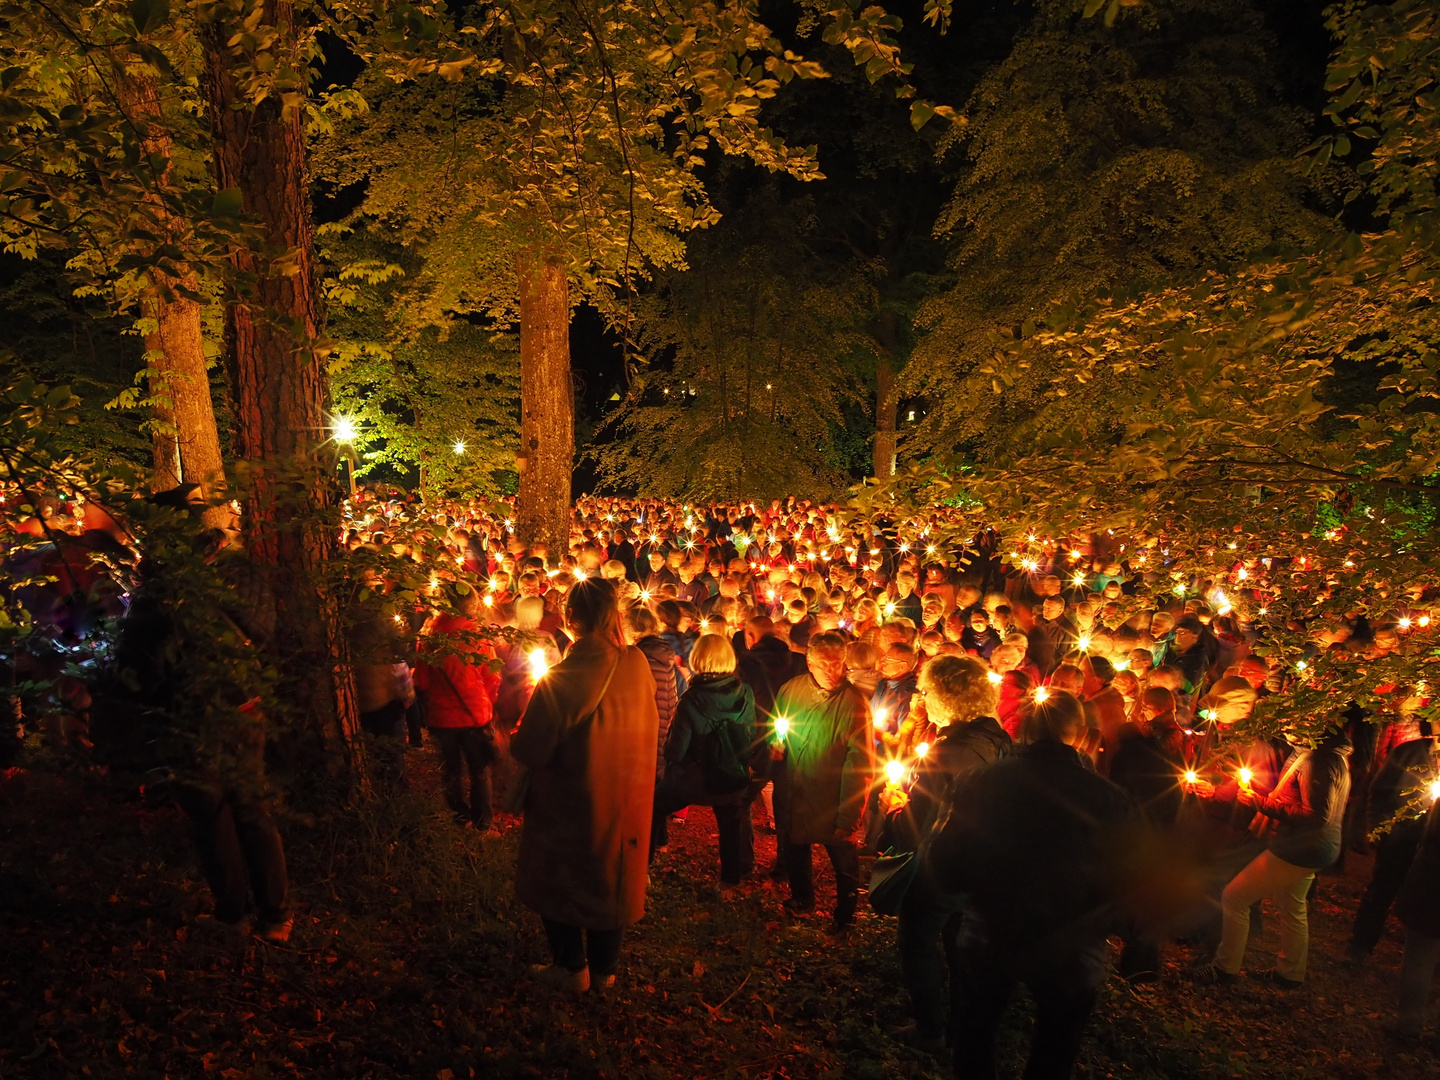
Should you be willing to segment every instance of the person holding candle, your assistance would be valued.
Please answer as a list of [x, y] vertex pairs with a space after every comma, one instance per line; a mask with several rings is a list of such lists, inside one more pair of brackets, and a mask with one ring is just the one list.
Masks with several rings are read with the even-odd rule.
[[1305, 977], [1308, 948], [1307, 895], [1315, 873], [1333, 864], [1340, 855], [1342, 823], [1350, 787], [1348, 762], [1352, 743], [1341, 730], [1322, 738], [1313, 749], [1296, 747], [1287, 761], [1275, 790], [1263, 797], [1247, 782], [1241, 782], [1237, 801], [1253, 807], [1264, 824], [1266, 847], [1225, 888], [1222, 894], [1222, 936], [1213, 960], [1192, 970], [1192, 976], [1198, 982], [1219, 983], [1234, 981], [1242, 969], [1250, 928], [1250, 907], [1267, 896], [1280, 908], [1281, 939], [1276, 968], [1251, 972], [1251, 977], [1282, 988], [1300, 987]]
[[957, 955], [963, 1004], [956, 1014], [954, 1068], [960, 1077], [995, 1077], [998, 1032], [1017, 985], [1025, 983], [1036, 1003], [1036, 1018], [1025, 1075], [1032, 1080], [1062, 1080], [1070, 1075], [1107, 969], [1109, 935], [1125, 924], [1143, 826], [1130, 800], [1116, 785], [1092, 772], [1075, 748], [1087, 737], [1083, 706], [1073, 694], [1056, 690], [1035, 706], [1026, 724], [1027, 743], [1003, 759], [960, 777], [952, 787], [946, 813], [931, 833], [926, 859], [937, 884], [947, 892], [966, 895]]
[[957, 779], [1010, 753], [1011, 739], [994, 718], [998, 687], [989, 680], [989, 668], [975, 657], [939, 656], [920, 672], [917, 709], [939, 733], [925, 753], [914, 760], [915, 780], [908, 792], [888, 785], [881, 799], [889, 845], [897, 850], [913, 851], [922, 861], [898, 911], [897, 949], [915, 1023], [890, 1031], [918, 1049], [939, 1054], [945, 1047], [944, 977], [937, 942], [943, 947], [950, 974], [952, 1008], [959, 1008], [957, 939], [961, 906], [959, 898], [942, 891], [923, 860], [930, 833]]
[[775, 756], [783, 761], [789, 790], [788, 807], [776, 806], [778, 830], [783, 828], [787, 839], [785, 862], [792, 894], [785, 907], [797, 915], [815, 910], [812, 846], [823, 845], [835, 871], [837, 894], [831, 931], [842, 932], [853, 922], [858, 907], [859, 865], [856, 835], [874, 772], [870, 711], [865, 701], [845, 679], [846, 639], [838, 633], [826, 632], [813, 636], [806, 654], [807, 673], [786, 683], [776, 699], [775, 716], [789, 718], [788, 735], [772, 744]]
[[624, 642], [614, 585], [592, 577], [576, 585], [567, 596], [566, 623], [576, 641], [567, 656], [547, 673], [529, 704], [510, 748], [516, 761], [529, 770], [516, 877], [517, 899], [542, 916], [554, 962], [534, 969], [538, 980], [551, 987], [576, 992], [613, 985], [625, 928], [643, 917], [659, 723], [654, 682], [645, 654]]

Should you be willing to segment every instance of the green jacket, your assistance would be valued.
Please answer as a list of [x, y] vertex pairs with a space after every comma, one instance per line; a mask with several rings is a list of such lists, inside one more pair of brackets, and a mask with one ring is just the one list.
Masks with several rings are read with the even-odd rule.
[[874, 771], [869, 707], [863, 696], [847, 682], [826, 693], [808, 673], [786, 682], [777, 696], [774, 716], [788, 718], [791, 726], [785, 741], [787, 775], [790, 787], [789, 840], [795, 844], [828, 843], [853, 836], [858, 828]]

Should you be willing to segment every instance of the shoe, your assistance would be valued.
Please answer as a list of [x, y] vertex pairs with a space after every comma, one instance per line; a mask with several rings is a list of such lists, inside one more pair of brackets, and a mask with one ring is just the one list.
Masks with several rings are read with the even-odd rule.
[[212, 914], [200, 914], [195, 917], [195, 926], [200, 929], [219, 937], [229, 938], [233, 940], [248, 940], [252, 933], [252, 925], [248, 915], [234, 922], [223, 921]]
[[614, 989], [616, 982], [616, 974], [609, 974], [592, 980], [590, 984], [590, 992], [603, 994]]
[[915, 1050], [935, 1056], [943, 1056], [946, 1049], [946, 1040], [943, 1034], [934, 1036], [927, 1036], [921, 1033], [915, 1023], [910, 1023], [886, 1026], [886, 1034], [897, 1041]]
[[263, 922], [257, 928], [256, 933], [264, 941], [275, 944], [281, 944], [289, 941], [293, 928], [294, 920], [293, 916], [288, 916], [282, 920], [274, 922]]
[[1237, 975], [1226, 972], [1212, 962], [1205, 962], [1194, 966], [1188, 969], [1186, 976], [1190, 981], [1200, 985], [1227, 985], [1235, 983], [1238, 979]]
[[1290, 978], [1283, 975], [1273, 968], [1268, 968], [1248, 972], [1247, 975], [1249, 979], [1276, 987], [1280, 989], [1289, 990], [1297, 989], [1303, 986], [1303, 981]]
[[549, 965], [531, 965], [530, 971], [536, 983], [548, 989], [574, 993], [583, 993], [590, 989], [591, 981], [588, 967], [575, 971], [554, 964]]

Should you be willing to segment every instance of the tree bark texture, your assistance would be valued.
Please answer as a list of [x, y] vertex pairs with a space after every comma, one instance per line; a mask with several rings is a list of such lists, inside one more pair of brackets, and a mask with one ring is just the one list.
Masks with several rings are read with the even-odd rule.
[[[274, 631], [269, 648], [284, 677], [284, 690], [311, 734], [347, 756], [353, 778], [361, 783], [359, 730], [348, 648], [335, 602], [322, 586], [323, 566], [336, 555], [335, 535], [322, 516], [337, 494], [326, 454], [328, 385], [324, 363], [314, 347], [324, 325], [309, 204], [303, 121], [298, 111], [285, 115], [274, 95], [252, 106], [236, 79], [226, 41], [233, 29], [222, 22], [209, 28], [205, 43], [214, 164], [218, 188], [239, 188], [244, 212], [261, 223], [265, 251], [238, 250], [232, 258], [241, 276], [255, 282], [249, 295], [227, 306], [226, 360], [234, 399], [236, 459], [249, 465], [243, 535], [273, 612]], [[276, 26], [282, 36], [293, 33], [293, 11], [289, 2], [266, 3], [264, 22]], [[326, 764], [340, 763], [330, 753]]]
[[[224, 468], [204, 352], [201, 303], [189, 297], [198, 292], [198, 278], [191, 272], [172, 279], [155, 270], [145, 312], [157, 325], [145, 339], [151, 373], [152, 433], [155, 466], [154, 489], [165, 490], [183, 482], [198, 483], [206, 495], [224, 488]], [[134, 120], [146, 130], [142, 143], [147, 154], [170, 160], [174, 149], [162, 113], [156, 78], [126, 73], [116, 80], [117, 91]], [[167, 233], [178, 236], [184, 225], [161, 211], [162, 223]]]
[[527, 251], [517, 258], [521, 331], [521, 458], [515, 532], [528, 545], [544, 545], [553, 564], [569, 551], [571, 490], [574, 450], [574, 393], [570, 363], [568, 283], [562, 268], [537, 253]]
[[884, 480], [894, 476], [897, 454], [897, 403], [894, 372], [888, 356], [882, 356], [876, 370], [876, 416], [873, 455], [873, 476], [877, 479]]

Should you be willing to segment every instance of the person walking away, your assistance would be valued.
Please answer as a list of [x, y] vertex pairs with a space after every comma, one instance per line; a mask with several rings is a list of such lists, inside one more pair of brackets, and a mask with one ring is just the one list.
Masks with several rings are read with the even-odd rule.
[[[429, 621], [422, 634], [421, 651], [413, 674], [417, 695], [425, 698], [427, 721], [442, 758], [442, 785], [447, 805], [460, 822], [483, 832], [491, 827], [493, 818], [491, 769], [500, 754], [493, 721], [493, 706], [501, 682], [493, 648], [479, 638], [480, 628], [474, 619], [480, 604], [479, 593], [473, 589], [452, 598], [460, 614], [441, 613]], [[469, 795], [467, 800], [462, 784], [462, 769], [469, 773]], [[438, 642], [447, 650], [442, 654], [434, 648]]]
[[1396, 905], [1397, 915], [1407, 931], [1399, 981], [1399, 1009], [1393, 1033], [1402, 1040], [1418, 1040], [1423, 1033], [1429, 992], [1436, 968], [1440, 965], [1440, 808], [1439, 800], [1432, 804], [1424, 819], [1421, 843], [1411, 865]]
[[789, 719], [788, 735], [776, 741], [774, 753], [784, 761], [789, 793], [784, 823], [787, 841], [785, 860], [791, 895], [785, 906], [793, 913], [808, 913], [815, 909], [812, 856], [812, 845], [823, 845], [835, 871], [837, 894], [831, 931], [842, 932], [852, 924], [858, 907], [859, 857], [856, 834], [874, 771], [868, 704], [844, 678], [846, 639], [836, 632], [824, 632], [813, 637], [806, 655], [807, 673], [786, 683], [776, 699], [775, 717]]
[[[647, 660], [655, 687], [658, 723], [657, 744], [655, 750], [655, 777], [657, 785], [664, 772], [664, 747], [674, 717], [679, 695], [677, 658], [671, 646], [660, 636], [658, 620], [649, 609], [638, 604], [629, 608], [624, 615], [624, 639], [627, 644], [637, 647]], [[649, 840], [648, 853], [651, 859], [668, 849], [668, 816], [652, 814], [652, 833]]]
[[665, 746], [666, 772], [656, 791], [655, 813], [660, 816], [691, 805], [711, 805], [716, 818], [720, 861], [720, 897], [727, 901], [754, 865], [753, 832], [750, 817], [750, 762], [755, 739], [756, 711], [753, 693], [736, 675], [736, 656], [728, 640], [720, 635], [702, 635], [691, 650], [690, 665], [694, 675], [678, 706]]
[[925, 859], [931, 829], [947, 804], [952, 786], [960, 778], [1009, 754], [1013, 742], [994, 717], [998, 688], [990, 681], [988, 665], [974, 657], [940, 656], [920, 671], [918, 707], [939, 733], [926, 754], [915, 761], [916, 778], [908, 794], [900, 788], [887, 786], [881, 802], [887, 814], [885, 834], [894, 850], [915, 852], [920, 862], [898, 912], [897, 949], [914, 1022], [891, 1031], [910, 1046], [936, 1055], [944, 1051], [946, 1040], [945, 981], [940, 946], [949, 971], [951, 1010], [958, 1010], [960, 1002], [960, 968], [956, 944], [960, 927], [961, 899], [940, 889]]
[[1126, 794], [1089, 768], [1075, 748], [1087, 738], [1082, 702], [1070, 693], [1058, 690], [1036, 706], [1026, 725], [1026, 743], [1009, 756], [957, 780], [946, 813], [932, 831], [927, 861], [939, 887], [968, 896], [958, 947], [963, 1001], [955, 1027], [954, 1067], [957, 1075], [972, 1080], [997, 1076], [997, 1036], [1017, 985], [1024, 982], [1035, 1002], [1036, 1014], [1025, 1080], [1065, 1080], [1071, 1073], [1089, 1017], [1106, 976], [1107, 937], [1127, 921], [1127, 900], [1137, 874], [1132, 854], [1140, 845], [1138, 816]]
[[1222, 934], [1214, 959], [1191, 970], [1194, 980], [1205, 983], [1231, 983], [1241, 972], [1250, 929], [1250, 908], [1256, 901], [1269, 896], [1280, 909], [1280, 951], [1275, 968], [1252, 972], [1250, 977], [1283, 988], [1299, 987], [1304, 981], [1308, 949], [1307, 895], [1315, 873], [1335, 863], [1340, 853], [1343, 818], [1350, 785], [1348, 759], [1352, 744], [1341, 730], [1322, 739], [1314, 749], [1296, 748], [1283, 768], [1279, 784], [1268, 797], [1242, 785], [1237, 801], [1255, 808], [1267, 846], [1225, 888], [1222, 894]]
[[520, 809], [524, 816], [517, 863], [516, 898], [541, 916], [552, 951], [552, 964], [534, 969], [538, 980], [550, 987], [576, 992], [613, 986], [625, 929], [643, 917], [659, 720], [649, 663], [640, 649], [624, 645], [614, 584], [600, 578], [586, 578], [568, 592], [565, 611], [567, 627], [575, 642], [567, 656], [541, 679], [510, 745], [513, 758], [529, 771]]

